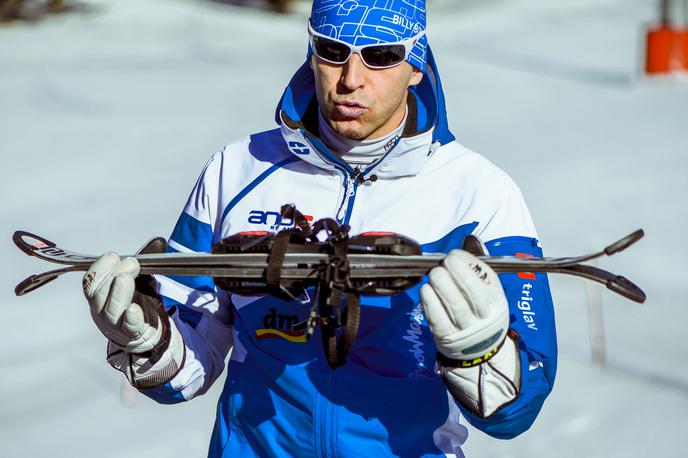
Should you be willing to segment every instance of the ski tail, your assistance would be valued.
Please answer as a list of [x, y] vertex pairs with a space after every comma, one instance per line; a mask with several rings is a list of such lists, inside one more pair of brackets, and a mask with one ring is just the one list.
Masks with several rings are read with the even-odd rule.
[[83, 270], [82, 268], [73, 266], [32, 275], [22, 281], [15, 287], [14, 291], [17, 296], [21, 296], [29, 293], [53, 281], [63, 274], [69, 272]]
[[624, 250], [633, 245], [638, 241], [643, 238], [645, 234], [643, 229], [639, 229], [634, 232], [614, 243], [610, 245], [603, 250], [604, 254], [608, 256], [618, 253]]
[[[70, 252], [58, 247], [54, 242], [26, 231], [16, 231], [13, 235], [13, 240], [15, 244], [21, 251], [30, 256], [34, 256], [47, 261], [69, 266], [63, 268], [32, 275], [22, 281], [15, 287], [14, 291], [17, 296], [25, 295], [53, 281], [63, 274], [69, 272], [87, 270], [88, 266], [98, 258]], [[147, 254], [164, 253], [166, 249], [166, 240], [161, 237], [155, 237], [144, 244], [137, 254]]]
[[635, 302], [643, 304], [646, 300], [646, 295], [640, 287], [625, 277], [611, 273], [597, 267], [588, 265], [580, 265], [570, 267], [566, 270], [575, 275], [604, 284], [608, 289]]

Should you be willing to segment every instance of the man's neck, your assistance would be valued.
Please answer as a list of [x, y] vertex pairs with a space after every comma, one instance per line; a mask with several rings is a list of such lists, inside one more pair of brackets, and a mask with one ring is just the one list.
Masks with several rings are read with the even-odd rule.
[[319, 125], [320, 136], [324, 143], [339, 157], [353, 167], [364, 167], [374, 162], [385, 154], [395, 138], [400, 136], [404, 128], [408, 114], [408, 108], [406, 108], [405, 113], [399, 125], [391, 132], [384, 136], [370, 140], [354, 140], [343, 137], [336, 133], [329, 125], [320, 112], [318, 121]]

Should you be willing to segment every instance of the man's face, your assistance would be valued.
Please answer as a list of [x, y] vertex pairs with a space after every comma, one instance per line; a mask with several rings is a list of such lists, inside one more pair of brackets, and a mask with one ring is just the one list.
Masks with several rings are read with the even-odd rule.
[[334, 131], [343, 137], [358, 140], [374, 139], [384, 136], [397, 128], [404, 118], [408, 87], [418, 84], [424, 75], [405, 61], [400, 65], [386, 69], [369, 69], [362, 61], [358, 54], [353, 54], [345, 64], [330, 64], [313, 55], [311, 59], [311, 64], [315, 77], [316, 95], [322, 114]]

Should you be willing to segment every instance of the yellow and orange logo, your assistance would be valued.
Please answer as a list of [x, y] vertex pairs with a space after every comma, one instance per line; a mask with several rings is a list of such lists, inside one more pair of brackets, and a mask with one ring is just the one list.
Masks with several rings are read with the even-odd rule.
[[272, 329], [260, 329], [256, 331], [256, 337], [260, 340], [268, 339], [281, 338], [289, 341], [295, 343], [306, 343], [306, 336], [305, 332], [284, 331]]
[[285, 314], [278, 314], [275, 308], [270, 308], [269, 313], [264, 316], [263, 323], [264, 328], [256, 330], [255, 333], [258, 340], [273, 339], [283, 339], [295, 343], [305, 343], [307, 339], [305, 330], [294, 330], [294, 327], [299, 323], [299, 319], [297, 315]]

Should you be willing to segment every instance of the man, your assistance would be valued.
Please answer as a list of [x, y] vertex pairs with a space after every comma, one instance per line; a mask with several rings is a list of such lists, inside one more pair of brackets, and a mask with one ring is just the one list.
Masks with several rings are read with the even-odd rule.
[[362, 297], [360, 330], [344, 364], [334, 370], [328, 365], [319, 337], [309, 339], [291, 326], [307, 317], [311, 305], [305, 297], [289, 302], [271, 296], [241, 297], [217, 289], [210, 278], [158, 277], [154, 292], [138, 276], [137, 260], [107, 253], [94, 264], [83, 280], [94, 321], [109, 340], [108, 360], [143, 393], [161, 403], [179, 403], [204, 393], [223, 371], [227, 354], [232, 351], [209, 452], [210, 456], [420, 456], [459, 455], [468, 433], [459, 416], [498, 439], [514, 437], [530, 427], [552, 387], [556, 366], [556, 341], [551, 298], [546, 276], [526, 273], [497, 275], [486, 264], [459, 248], [469, 233], [481, 239], [492, 255], [542, 256], [533, 225], [520, 193], [509, 177], [481, 156], [459, 145], [448, 130], [440, 77], [425, 34], [425, 2], [405, 0], [315, 0], [310, 20], [308, 61], [295, 73], [276, 111], [280, 128], [246, 137], [215, 154], [206, 165], [168, 242], [169, 252], [208, 252], [213, 244], [237, 231], [278, 230], [294, 224], [279, 217], [280, 205], [289, 202], [314, 219], [330, 217], [350, 226], [352, 234], [368, 231], [393, 231], [416, 239], [426, 252], [449, 252], [443, 265], [432, 270], [427, 283], [392, 297]]

